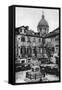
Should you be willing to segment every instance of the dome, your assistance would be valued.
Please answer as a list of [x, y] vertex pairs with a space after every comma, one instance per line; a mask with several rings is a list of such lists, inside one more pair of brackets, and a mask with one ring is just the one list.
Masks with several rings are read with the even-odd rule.
[[45, 28], [45, 26], [48, 27], [49, 27], [48, 23], [45, 19], [43, 14], [42, 17], [42, 18], [38, 24], [37, 28], [38, 26], [38, 28], [42, 26], [44, 26]]

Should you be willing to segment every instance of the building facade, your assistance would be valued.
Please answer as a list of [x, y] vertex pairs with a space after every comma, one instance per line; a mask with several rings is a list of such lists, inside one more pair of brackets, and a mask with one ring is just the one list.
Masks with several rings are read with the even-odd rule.
[[29, 29], [29, 26], [23, 26], [16, 28], [16, 34], [15, 38], [16, 36], [15, 42], [16, 40], [16, 46], [15, 44], [16, 50], [16, 58], [17, 60], [23, 58], [27, 58], [31, 57], [32, 59], [32, 57], [39, 58], [49, 58], [47, 52], [47, 48], [48, 50], [47, 46], [46, 48], [47, 42], [49, 47], [52, 45], [54, 48], [56, 53], [57, 52], [58, 54], [59, 49], [58, 51], [59, 47], [59, 28], [58, 28], [52, 32], [51, 33], [47, 33], [49, 32], [49, 27], [48, 23], [45, 19], [45, 18], [44, 14], [43, 14], [41, 19], [39, 23], [38, 22], [37, 31], [39, 32], [34, 32], [34, 31]]
[[46, 43], [50, 43], [50, 47], [54, 47], [54, 53], [58, 53], [56, 54], [59, 55], [59, 28], [56, 28], [56, 29], [46, 35], [45, 39]]
[[21, 58], [25, 57], [29, 57], [36, 56], [34, 57], [41, 56], [42, 50], [40, 48], [40, 44], [41, 46], [42, 39], [38, 34], [38, 33], [33, 32], [29, 30], [26, 30], [26, 27], [23, 26], [19, 28], [19, 32], [16, 36], [16, 53], [17, 57]]

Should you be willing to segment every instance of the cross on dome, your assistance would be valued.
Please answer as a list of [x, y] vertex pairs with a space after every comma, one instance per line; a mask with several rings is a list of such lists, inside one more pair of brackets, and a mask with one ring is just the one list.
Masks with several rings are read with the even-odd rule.
[[44, 11], [42, 11], [42, 19], [44, 19]]

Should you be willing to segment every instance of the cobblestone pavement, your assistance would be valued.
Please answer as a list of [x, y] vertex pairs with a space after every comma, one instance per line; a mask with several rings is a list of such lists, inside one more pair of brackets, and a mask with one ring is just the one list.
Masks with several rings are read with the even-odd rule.
[[55, 75], [52, 75], [48, 74], [44, 77], [47, 78], [48, 81], [58, 81], [59, 79], [59, 77]]
[[[26, 76], [26, 72], [28, 71], [23, 71], [21, 72], [16, 72], [16, 83], [23, 83], [27, 81], [24, 81], [24, 80]], [[47, 76], [46, 74], [44, 78], [41, 79], [44, 81], [55, 81], [59, 80], [59, 77], [58, 77], [54, 75], [47, 74]]]

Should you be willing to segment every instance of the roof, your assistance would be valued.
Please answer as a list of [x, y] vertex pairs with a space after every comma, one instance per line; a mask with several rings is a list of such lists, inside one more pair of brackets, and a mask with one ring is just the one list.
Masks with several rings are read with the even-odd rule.
[[45, 38], [53, 37], [57, 35], [59, 35], [59, 27], [57, 28], [51, 32], [47, 34]]
[[28, 35], [36, 37], [38, 37], [36, 36], [40, 37], [40, 34], [38, 32], [34, 32], [34, 31], [29, 29], [29, 26], [20, 26], [22, 27], [17, 27], [16, 29], [16, 33], [18, 33], [19, 35], [20, 31], [19, 30], [23, 28], [24, 28], [25, 34]]
[[[20, 29], [23, 27], [25, 31], [25, 35], [29, 36], [27, 35], [31, 36], [36, 37], [41, 37], [42, 38], [40, 35], [40, 33], [36, 32], [32, 31], [34, 30], [29, 30], [29, 27], [27, 26], [22, 26], [17, 28], [16, 27], [16, 32], [19, 34], [20, 33], [19, 30]], [[44, 38], [55, 37], [53, 36], [59, 35], [59, 27], [57, 28], [51, 32], [48, 33]]]

